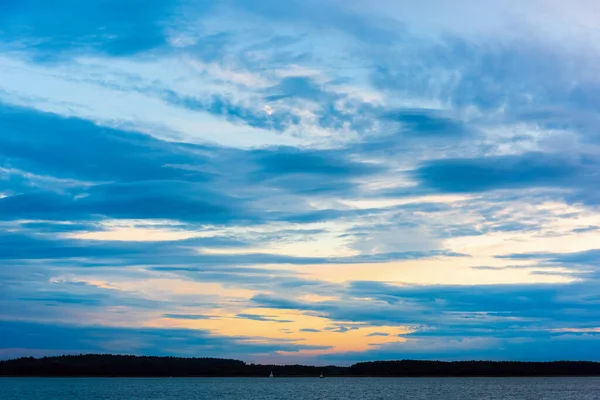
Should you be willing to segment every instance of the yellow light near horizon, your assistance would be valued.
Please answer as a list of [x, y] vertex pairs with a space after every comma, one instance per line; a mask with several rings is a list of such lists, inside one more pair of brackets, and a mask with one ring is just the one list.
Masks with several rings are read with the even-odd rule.
[[[338, 332], [328, 329], [335, 325], [344, 326], [344, 322], [334, 321], [324, 318], [307, 315], [298, 311], [293, 311], [261, 308], [259, 309], [247, 309], [242, 313], [269, 316], [281, 320], [288, 320], [293, 322], [260, 321], [244, 318], [238, 318], [235, 314], [221, 315], [213, 315], [214, 319], [192, 320], [165, 318], [158, 318], [148, 322], [145, 326], [159, 328], [179, 328], [208, 330], [216, 336], [243, 337], [258, 338], [263, 342], [286, 340], [305, 345], [331, 347], [325, 350], [305, 350], [310, 354], [319, 354], [356, 351], [364, 351], [382, 344], [404, 340], [398, 336], [412, 331], [409, 327], [393, 326], [378, 326], [356, 325], [348, 321], [347, 325], [358, 327], [344, 332]], [[316, 332], [306, 332], [301, 329], [312, 329]], [[388, 335], [368, 336], [375, 333]]]

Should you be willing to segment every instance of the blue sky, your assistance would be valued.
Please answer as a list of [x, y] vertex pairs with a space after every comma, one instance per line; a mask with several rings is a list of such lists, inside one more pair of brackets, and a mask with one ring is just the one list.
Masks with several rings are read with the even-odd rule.
[[600, 273], [600, 134], [600, 81], [597, 76], [600, 5], [593, 1], [532, 0], [527, 2], [456, 0], [395, 1], [95, 0], [4, 0], [0, 6], [0, 358], [88, 352], [231, 357], [256, 362], [339, 364], [378, 359], [600, 360]]

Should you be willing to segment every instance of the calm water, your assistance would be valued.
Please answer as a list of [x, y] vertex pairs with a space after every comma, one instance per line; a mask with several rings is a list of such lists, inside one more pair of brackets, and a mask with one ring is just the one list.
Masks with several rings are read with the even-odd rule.
[[131, 400], [195, 400], [210, 399], [237, 400], [312, 399], [316, 400], [337, 399], [359, 399], [363, 400], [402, 399], [486, 400], [491, 399], [549, 399], [553, 400], [570, 399], [600, 399], [600, 378], [418, 378], [331, 378], [327, 379], [293, 378], [257, 379], [249, 378], [195, 379], [149, 379], [25, 378], [0, 378], [0, 400], [112, 400], [116, 399]]

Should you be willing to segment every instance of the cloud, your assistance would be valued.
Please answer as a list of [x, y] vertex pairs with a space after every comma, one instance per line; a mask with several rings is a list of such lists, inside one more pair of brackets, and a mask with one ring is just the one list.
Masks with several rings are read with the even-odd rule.
[[[103, 127], [82, 119], [66, 118], [53, 114], [34, 111], [30, 109], [20, 108], [0, 104], [0, 127], [6, 134], [0, 138], [0, 156], [7, 166], [38, 175], [88, 182], [137, 182], [141, 181], [180, 180], [200, 182], [205, 181], [211, 176], [208, 172], [194, 171], [191, 166], [201, 167], [207, 165], [206, 158], [202, 153], [207, 150], [201, 146], [189, 146], [157, 140], [147, 135]], [[185, 170], [169, 166], [186, 165], [191, 167]]]
[[225, 198], [217, 194], [210, 200], [210, 195], [197, 185], [176, 181], [154, 181], [137, 183], [97, 185], [86, 190], [79, 190], [71, 192], [70, 196], [41, 192], [16, 195], [0, 199], [2, 206], [1, 219], [44, 219], [49, 220], [65, 218], [83, 220], [97, 216], [125, 219], [169, 219], [194, 222], [221, 222], [240, 217], [244, 219], [243, 212], [237, 213], [242, 207], [231, 205], [227, 206]]
[[291, 320], [286, 320], [278, 319], [277, 317], [273, 316], [267, 316], [263, 315], [251, 314], [242, 313], [236, 315], [236, 318], [243, 319], [265, 322], [289, 323], [294, 322]]
[[[0, 235], [2, 242], [0, 246], [0, 259], [20, 260], [53, 259], [79, 259], [83, 266], [85, 259], [93, 260], [102, 265], [122, 265], [126, 263], [136, 262], [136, 258], [141, 262], [160, 264], [164, 262], [169, 263], [168, 258], [172, 257], [171, 262], [176, 262], [178, 258], [185, 260], [187, 255], [188, 262], [197, 261], [201, 259], [194, 250], [195, 246], [210, 245], [224, 246], [224, 247], [244, 245], [240, 242], [223, 238], [201, 238], [189, 240], [159, 242], [111, 241], [103, 241], [76, 239], [59, 239], [27, 234], [4, 233]], [[212, 261], [216, 261], [220, 258], [216, 257]], [[160, 257], [166, 258], [161, 262]], [[154, 263], [150, 260], [154, 258]]]
[[538, 260], [548, 262], [557, 265], [566, 264], [564, 265], [585, 266], [597, 267], [600, 262], [600, 250], [598, 249], [585, 250], [587, 251], [564, 253], [521, 253], [497, 256], [498, 258], [516, 260]]
[[545, 187], [568, 188], [573, 186], [574, 182], [583, 180], [588, 170], [597, 168], [594, 163], [584, 160], [580, 162], [568, 159], [560, 155], [554, 155], [535, 153], [519, 155], [456, 159], [446, 159], [430, 161], [419, 167], [415, 172], [416, 178], [425, 186], [444, 192], [477, 192], [501, 189], [512, 189], [538, 187]]
[[[112, 260], [116, 266], [126, 263], [136, 262], [152, 265], [169, 265], [159, 270], [172, 271], [194, 271], [198, 265], [229, 265], [233, 264], [246, 265], [266, 263], [271, 264], [320, 264], [329, 262], [327, 258], [309, 257], [300, 257], [254, 253], [241, 253], [232, 255], [224, 254], [202, 254], [195, 251], [196, 246], [226, 243], [211, 238], [187, 241], [187, 240], [156, 243], [150, 242], [104, 241], [73, 239], [50, 239], [27, 235], [6, 233], [1, 236], [3, 240], [0, 249], [0, 258], [9, 259], [51, 259], [74, 258], [92, 258], [98, 261], [107, 261]], [[341, 263], [361, 262], [350, 258], [330, 261]], [[183, 264], [183, 266], [172, 267], [174, 264]], [[121, 256], [126, 260], [119, 260]]]
[[[304, 150], [289, 148], [269, 148], [245, 151], [162, 141], [143, 134], [101, 127], [80, 119], [59, 117], [51, 114], [4, 106], [4, 117], [0, 122], [11, 134], [0, 139], [0, 156], [15, 176], [20, 176], [26, 185], [13, 186], [8, 180], [11, 189], [22, 193], [1, 199], [3, 206], [0, 211], [5, 217], [29, 219], [88, 219], [92, 216], [138, 219], [145, 218], [218, 223], [235, 220], [297, 218], [293, 215], [277, 217], [259, 216], [258, 211], [251, 211], [239, 194], [258, 196], [275, 188], [294, 194], [355, 191], [357, 184], [353, 180], [383, 172], [383, 167], [351, 160], [350, 155], [342, 151]], [[321, 176], [335, 176], [336, 180], [322, 181]], [[224, 167], [238, 165], [233, 170]]]
[[94, 223], [86, 223], [42, 222], [26, 222], [19, 225], [19, 227], [25, 231], [41, 233], [65, 233], [81, 231], [81, 232], [90, 231], [102, 231], [103, 228]]
[[173, 319], [192, 320], [208, 320], [216, 318], [218, 319], [218, 317], [202, 315], [188, 314], [163, 314], [164, 319], [165, 318]]
[[380, 332], [374, 332], [367, 335], [369, 337], [386, 337], [390, 335], [388, 333]]
[[[459, 0], [455, 5], [397, 4], [384, 0], [366, 2], [272, 1], [136, 0], [89, 2], [62, 0], [49, 5], [40, 0], [4, 1], [0, 6], [0, 74], [6, 82], [0, 94], [0, 226], [0, 318], [9, 331], [7, 346], [39, 354], [88, 351], [246, 357], [299, 357], [327, 351], [324, 360], [344, 362], [374, 358], [597, 358], [597, 255], [598, 156], [598, 85], [593, 6], [566, 7], [554, 1], [539, 14], [540, 3], [473, 8], [470, 0]], [[286, 327], [254, 337], [233, 334], [234, 328], [267, 327], [279, 321]], [[158, 326], [211, 326], [204, 329], [148, 328]], [[340, 339], [334, 349], [322, 344], [332, 336]], [[346, 352], [346, 339], [361, 352]]]
[[378, 24], [378, 19], [370, 20], [345, 7], [340, 7], [334, 3], [324, 3], [313, 0], [307, 1], [293, 1], [285, 5], [267, 0], [249, 4], [239, 0], [234, 2], [235, 7], [265, 18], [273, 19], [282, 24], [307, 25], [327, 30], [333, 29], [351, 35], [360, 40], [372, 39], [384, 43], [395, 40], [394, 33]]
[[501, 339], [514, 338], [532, 340], [538, 337], [548, 338], [562, 335], [561, 329], [579, 329], [595, 327], [598, 316], [595, 292], [595, 281], [563, 285], [435, 285], [406, 285], [400, 286], [377, 282], [352, 282], [349, 287], [339, 292], [342, 297], [340, 300], [315, 303], [263, 294], [255, 295], [252, 300], [259, 306], [271, 309], [282, 309], [303, 310], [336, 321], [349, 321], [374, 326], [394, 326], [399, 325], [407, 327], [410, 333], [401, 335], [405, 337], [435, 337], [439, 339], [456, 337]]
[[[282, 340], [269, 343], [260, 343], [254, 337], [225, 337], [215, 336], [206, 331], [185, 329], [131, 328], [79, 326], [71, 325], [54, 325], [9, 321], [2, 321], [3, 348], [30, 348], [38, 350], [51, 351], [56, 354], [73, 353], [107, 353], [105, 352], [147, 355], [170, 355], [191, 356], [199, 352], [221, 357], [233, 357], [242, 353], [249, 355], [268, 354], [279, 351], [292, 352], [303, 350], [326, 350], [325, 346], [309, 346]], [[173, 347], [174, 340], [183, 345]]]
[[160, 1], [142, 2], [138, 0], [114, 1], [104, 1], [97, 4], [89, 3], [84, 4], [74, 0], [62, 0], [50, 7], [46, 2], [38, 0], [7, 0], [0, 7], [0, 20], [3, 26], [2, 35], [6, 43], [18, 48], [22, 47], [38, 52], [37, 57], [43, 59], [51, 59], [63, 52], [88, 51], [100, 51], [115, 56], [124, 56], [150, 50], [165, 45], [167, 41], [165, 16], [173, 12], [176, 5], [174, 1]]
[[372, 174], [383, 170], [383, 168], [365, 163], [351, 161], [343, 156], [348, 156], [342, 151], [301, 151], [297, 149], [280, 147], [261, 151], [255, 151], [254, 154], [257, 160], [257, 164], [261, 166], [260, 173], [269, 176], [278, 176], [290, 174], [307, 174], [340, 178], [353, 177]]
[[438, 338], [410, 339], [405, 342], [392, 343], [381, 346], [377, 349], [363, 352], [342, 353], [320, 356], [319, 361], [326, 363], [348, 364], [359, 361], [411, 359], [440, 360], [483, 360], [510, 361], [515, 359], [514, 355], [518, 353], [518, 360], [537, 361], [552, 361], [568, 359], [594, 361], [600, 360], [599, 343], [600, 338], [595, 335], [584, 336], [564, 334], [564, 335], [548, 338], [522, 339], [505, 339], [501, 340], [490, 338], [469, 337], [455, 338]]
[[420, 138], [433, 137], [439, 138], [445, 136], [455, 137], [468, 134], [471, 129], [461, 121], [439, 115], [433, 110], [414, 109], [414, 110], [407, 109], [405, 110], [395, 110], [388, 112], [385, 116], [391, 120], [400, 121], [401, 130], [409, 136], [414, 135]]
[[233, 100], [218, 94], [214, 94], [205, 99], [181, 95], [173, 91], [162, 91], [159, 96], [168, 103], [172, 105], [195, 111], [204, 111], [217, 116], [223, 117], [234, 123], [240, 123], [257, 128], [261, 128], [274, 129], [281, 132], [292, 126], [300, 123], [299, 117], [289, 112], [278, 112], [276, 116], [270, 115], [261, 109], [256, 109], [242, 104], [238, 104]]

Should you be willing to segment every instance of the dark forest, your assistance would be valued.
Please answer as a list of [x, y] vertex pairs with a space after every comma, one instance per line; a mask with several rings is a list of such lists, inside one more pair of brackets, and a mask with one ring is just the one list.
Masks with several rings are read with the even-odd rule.
[[249, 364], [242, 361], [227, 359], [205, 358], [154, 357], [119, 355], [71, 355], [65, 356], [37, 358], [29, 357], [4, 361], [0, 361], [0, 376], [77, 377], [267, 377], [272, 370], [275, 377], [318, 377], [321, 373], [327, 377], [492, 377], [525, 376], [600, 376], [600, 363], [571, 361], [547, 362], [503, 362], [481, 361], [458, 361], [452, 362], [407, 360], [397, 361], [381, 361], [357, 363], [349, 367], [330, 366], [268, 365]]

